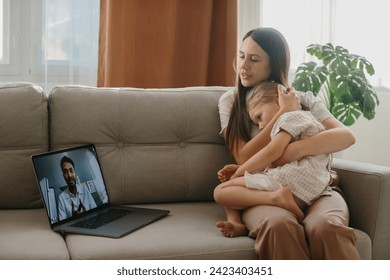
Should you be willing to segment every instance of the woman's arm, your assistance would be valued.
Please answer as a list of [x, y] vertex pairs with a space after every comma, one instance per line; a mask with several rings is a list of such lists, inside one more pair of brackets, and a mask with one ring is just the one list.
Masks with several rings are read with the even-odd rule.
[[[301, 108], [300, 102], [293, 88], [288, 88], [287, 94], [283, 93], [283, 89], [279, 86], [278, 87], [279, 96], [278, 100], [280, 108], [277, 114], [273, 118], [257, 135], [247, 142], [240, 139], [239, 140], [238, 150], [232, 153], [237, 163], [238, 164], [242, 164], [266, 146], [270, 141], [270, 135], [273, 127], [276, 122], [280, 116], [286, 112], [297, 110]], [[226, 129], [224, 129], [223, 134], [226, 140]]]
[[291, 143], [287, 147], [281, 158], [274, 162], [272, 166], [279, 166], [302, 158], [306, 156], [322, 154], [329, 154], [343, 150], [349, 147], [355, 143], [355, 138], [351, 131], [340, 122], [333, 117], [328, 118], [322, 123], [326, 129], [326, 130], [311, 137]]

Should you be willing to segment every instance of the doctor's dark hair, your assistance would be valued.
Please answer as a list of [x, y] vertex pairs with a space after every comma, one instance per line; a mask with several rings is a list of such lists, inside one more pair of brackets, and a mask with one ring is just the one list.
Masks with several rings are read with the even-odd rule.
[[[249, 37], [250, 37], [266, 52], [269, 57], [271, 72], [268, 80], [281, 84], [287, 88], [288, 86], [288, 73], [290, 65], [290, 56], [289, 47], [284, 37], [280, 32], [273, 28], [258, 28], [248, 32], [244, 37], [243, 41]], [[226, 144], [229, 150], [234, 154], [238, 151], [239, 147], [238, 146], [240, 139], [247, 142], [251, 139], [251, 122], [248, 114], [247, 105], [247, 94], [252, 89], [251, 87], [247, 88], [242, 85], [239, 73], [239, 69], [237, 69], [237, 87], [226, 133]]]
[[66, 156], [63, 156], [60, 163], [61, 171], [63, 168], [63, 164], [66, 162], [72, 164], [72, 165], [75, 170], [75, 165], [73, 161], [70, 157]]

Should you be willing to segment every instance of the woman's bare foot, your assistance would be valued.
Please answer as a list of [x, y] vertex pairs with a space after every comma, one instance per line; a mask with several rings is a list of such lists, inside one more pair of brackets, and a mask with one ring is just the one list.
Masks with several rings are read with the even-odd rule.
[[216, 227], [220, 229], [221, 233], [226, 237], [231, 237], [246, 236], [248, 233], [248, 231], [245, 225], [241, 223], [235, 223], [227, 221], [220, 221], [216, 223]]
[[289, 211], [296, 215], [301, 222], [303, 220], [305, 216], [301, 209], [297, 205], [291, 192], [288, 188], [284, 187], [282, 187], [274, 192], [275, 194], [275, 201], [276, 205]]

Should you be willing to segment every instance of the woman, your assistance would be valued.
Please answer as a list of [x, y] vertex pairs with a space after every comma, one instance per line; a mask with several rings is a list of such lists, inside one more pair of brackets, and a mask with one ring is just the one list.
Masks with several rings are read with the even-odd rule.
[[[332, 153], [342, 150], [352, 145], [355, 141], [354, 137], [351, 132], [332, 116], [326, 109], [323, 104], [310, 93], [299, 93], [299, 102], [293, 88], [288, 87], [289, 49], [284, 37], [276, 30], [271, 28], [259, 28], [249, 32], [244, 36], [239, 53], [237, 68], [238, 75], [237, 88], [227, 92], [220, 98], [219, 107], [222, 133], [229, 148], [238, 164], [242, 164], [269, 143], [271, 130], [279, 117], [286, 112], [296, 110], [302, 106], [309, 110], [327, 130], [309, 138], [291, 143], [278, 161], [273, 163], [274, 166], [297, 160], [305, 156]], [[346, 203], [338, 191], [332, 190], [330, 196], [321, 196], [305, 211], [305, 218], [301, 224], [293, 213], [278, 207], [262, 205], [249, 208], [242, 213], [242, 219], [249, 232], [249, 236], [256, 239], [255, 249], [260, 259], [361, 259], [355, 246], [356, 238], [353, 229], [348, 227], [349, 215]], [[271, 80], [284, 85], [287, 89], [287, 94], [279, 94], [279, 101], [280, 109], [270, 122], [260, 131], [250, 122], [247, 110], [247, 93], [261, 81]], [[222, 230], [229, 230], [231, 223], [223, 222], [217, 224]], [[247, 195], [256, 190], [237, 190], [237, 195]], [[224, 205], [229, 209], [229, 201], [224, 201]]]

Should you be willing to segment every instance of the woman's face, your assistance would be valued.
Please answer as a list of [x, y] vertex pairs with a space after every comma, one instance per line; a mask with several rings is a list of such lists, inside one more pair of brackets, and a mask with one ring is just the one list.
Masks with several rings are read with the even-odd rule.
[[268, 79], [271, 73], [271, 69], [268, 55], [251, 37], [247, 37], [242, 43], [241, 48], [239, 52], [238, 63], [238, 69], [241, 82], [244, 87], [252, 87]]

